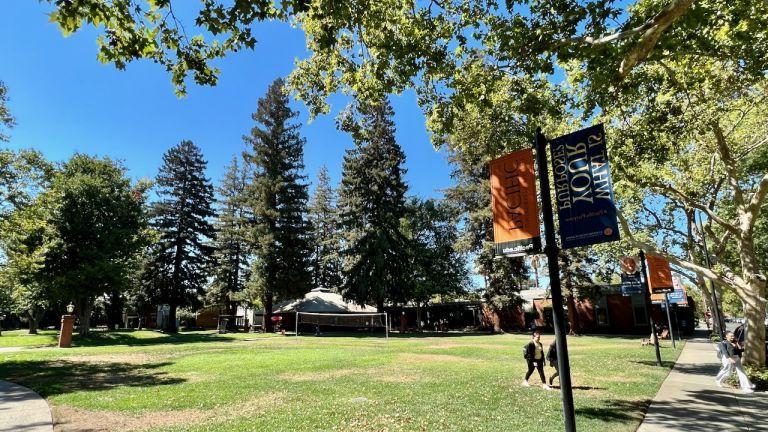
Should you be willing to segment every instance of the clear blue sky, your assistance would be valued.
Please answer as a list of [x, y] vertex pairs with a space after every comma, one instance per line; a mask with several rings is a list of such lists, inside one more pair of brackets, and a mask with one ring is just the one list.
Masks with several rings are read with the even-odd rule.
[[[62, 161], [79, 152], [122, 160], [132, 178], [155, 177], [165, 150], [184, 139], [191, 140], [201, 147], [209, 163], [208, 175], [217, 182], [231, 158], [246, 148], [241, 138], [253, 125], [250, 115], [269, 84], [276, 78], [290, 73], [296, 60], [307, 57], [303, 34], [285, 24], [271, 23], [258, 25], [256, 50], [232, 54], [218, 64], [222, 72], [217, 87], [200, 87], [190, 84], [187, 98], [175, 97], [169, 77], [162, 67], [149, 62], [130, 63], [124, 72], [97, 62], [96, 31], [89, 27], [65, 39], [46, 15], [52, 7], [45, 3], [18, 0], [0, 2], [0, 78], [9, 88], [10, 108], [18, 123], [11, 133], [10, 149], [37, 148], [51, 160]], [[424, 197], [442, 196], [439, 191], [451, 185], [450, 170], [444, 156], [432, 149], [424, 125], [424, 118], [411, 93], [391, 99], [396, 113], [397, 137], [406, 154], [410, 193]], [[320, 166], [326, 164], [334, 183], [339, 181], [344, 150], [352, 145], [351, 138], [335, 129], [334, 114], [345, 105], [345, 99], [332, 98], [334, 113], [307, 124], [308, 115], [303, 105], [297, 102], [292, 106], [301, 113], [302, 133], [307, 140], [305, 151], [306, 175], [313, 182]]]

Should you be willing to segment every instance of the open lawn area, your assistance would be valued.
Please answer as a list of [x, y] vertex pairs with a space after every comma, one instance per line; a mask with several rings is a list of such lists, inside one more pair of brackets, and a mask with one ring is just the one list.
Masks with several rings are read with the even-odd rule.
[[[337, 431], [562, 431], [562, 417], [559, 391], [545, 391], [538, 387], [525, 388], [520, 385], [526, 369], [521, 347], [530, 339], [525, 335], [444, 335], [382, 338], [372, 337], [288, 337], [258, 334], [221, 335], [199, 332], [168, 336], [154, 331], [100, 333], [86, 340], [76, 339], [72, 349], [40, 348], [0, 353], [0, 377], [30, 387], [49, 399], [59, 430], [161, 430], [218, 431], [241, 430], [268, 431], [310, 430]], [[639, 338], [585, 336], [569, 338], [578, 429], [584, 431], [634, 431], [672, 364], [655, 368], [653, 348], [639, 345]], [[662, 351], [663, 360], [674, 360], [681, 349], [674, 351], [666, 345]], [[0, 339], [0, 346], [9, 346], [5, 339], [34, 338], [4, 332]], [[546, 348], [553, 335], [542, 336]], [[38, 337], [56, 338], [45, 333]]]

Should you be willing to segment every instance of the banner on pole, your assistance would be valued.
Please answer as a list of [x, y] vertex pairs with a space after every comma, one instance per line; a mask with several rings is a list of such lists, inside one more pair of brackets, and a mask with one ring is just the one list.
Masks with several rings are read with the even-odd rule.
[[643, 288], [640, 271], [639, 272], [640, 267], [636, 258], [629, 256], [620, 257], [621, 279], [621, 291], [623, 296], [629, 296], [643, 293]]
[[649, 283], [649, 287], [651, 294], [659, 294], [670, 293], [674, 291], [674, 287], [672, 278], [671, 269], [668, 261], [658, 255], [646, 254], [646, 259], [648, 271]]
[[494, 241], [496, 255], [519, 256], [535, 253], [541, 250], [540, 226], [538, 210], [532, 149], [523, 149], [494, 160], [490, 162], [490, 177], [492, 201]]
[[558, 210], [562, 248], [566, 249], [619, 240], [619, 231], [609, 163], [607, 155], [604, 126], [600, 124], [554, 139], [550, 143], [554, 181], [554, 187]]

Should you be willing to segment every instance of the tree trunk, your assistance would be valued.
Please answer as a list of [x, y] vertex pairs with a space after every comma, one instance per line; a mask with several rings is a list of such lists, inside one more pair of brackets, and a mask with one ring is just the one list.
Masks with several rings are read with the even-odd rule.
[[34, 310], [30, 310], [28, 313], [29, 325], [29, 334], [38, 334], [38, 324], [39, 320], [37, 315], [39, 314]]
[[90, 327], [90, 320], [92, 307], [92, 303], [89, 298], [81, 298], [76, 300], [77, 306], [77, 311], [79, 322], [78, 334], [82, 337], [88, 336]]
[[581, 333], [580, 325], [577, 312], [575, 299], [572, 292], [567, 296], [568, 314], [568, 319], [570, 327], [569, 335], [580, 335]]
[[109, 330], [112, 330], [121, 325], [123, 321], [122, 317], [124, 302], [119, 292], [114, 292], [109, 295], [109, 303], [106, 309], [107, 317], [107, 321]]
[[171, 333], [173, 334], [178, 333], [178, 329], [176, 323], [177, 309], [177, 305], [173, 304], [169, 304], [169, 310], [168, 319], [166, 323], [166, 333]]
[[273, 303], [273, 295], [270, 293], [265, 293], [264, 298], [264, 312], [263, 323], [264, 329], [266, 333], [270, 333], [274, 332], [274, 326], [272, 321]]
[[758, 280], [757, 277], [752, 277], [750, 283], [749, 289], [745, 291], [742, 297], [744, 305], [745, 315], [747, 326], [747, 330], [745, 342], [744, 364], [760, 367], [765, 367], [766, 363], [766, 357], [765, 338], [766, 334], [764, 322], [766, 312], [765, 287], [765, 282]]

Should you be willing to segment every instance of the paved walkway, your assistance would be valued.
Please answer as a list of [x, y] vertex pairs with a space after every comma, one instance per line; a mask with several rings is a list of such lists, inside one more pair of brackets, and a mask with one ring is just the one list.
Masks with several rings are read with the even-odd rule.
[[699, 432], [724, 431], [768, 431], [768, 393], [758, 392], [751, 394], [742, 394], [739, 389], [720, 388], [715, 385], [714, 378], [718, 371], [720, 364], [716, 356], [714, 345], [706, 338], [704, 332], [697, 332], [696, 338], [688, 340], [675, 366], [661, 386], [637, 432], [658, 432], [681, 431]]
[[38, 394], [27, 388], [7, 381], [0, 380], [0, 432], [53, 432], [51, 413], [48, 404]]

